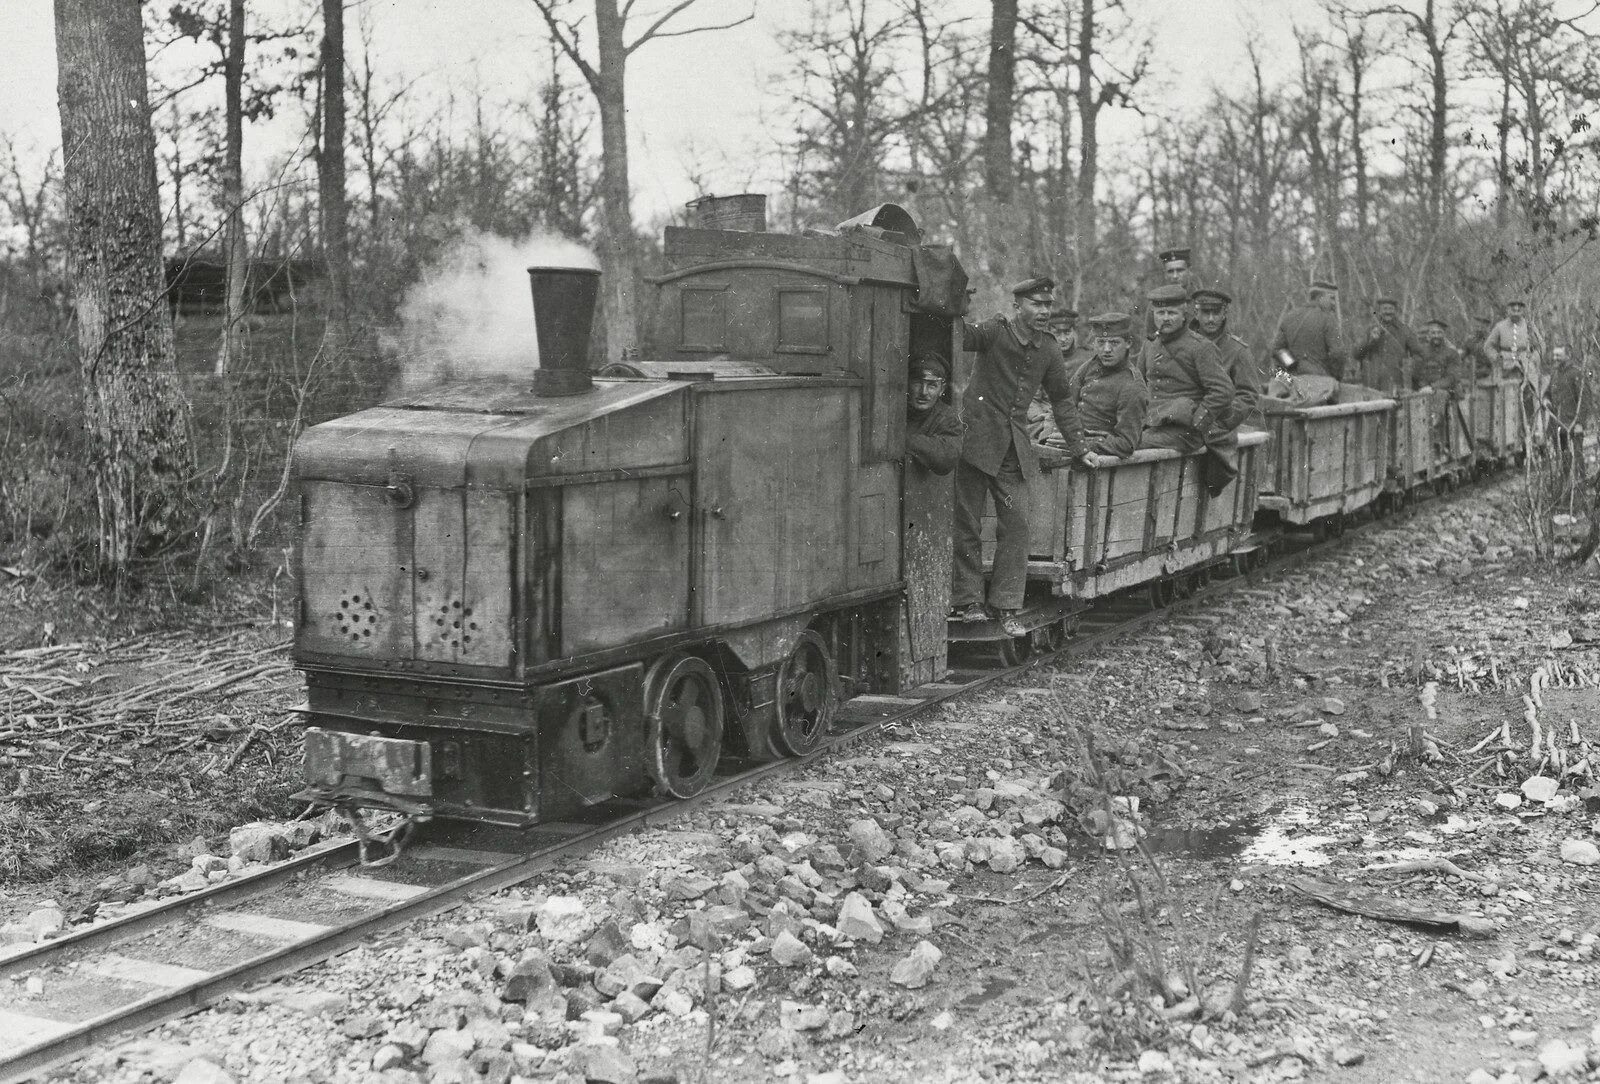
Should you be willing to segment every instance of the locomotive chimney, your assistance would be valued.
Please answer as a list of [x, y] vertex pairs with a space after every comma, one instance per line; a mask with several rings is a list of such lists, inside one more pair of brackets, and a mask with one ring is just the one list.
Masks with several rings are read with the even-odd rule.
[[588, 361], [589, 343], [600, 278], [599, 270], [567, 267], [529, 267], [539, 359], [539, 366], [534, 375], [534, 390], [540, 396], [562, 396], [582, 393], [594, 387]]

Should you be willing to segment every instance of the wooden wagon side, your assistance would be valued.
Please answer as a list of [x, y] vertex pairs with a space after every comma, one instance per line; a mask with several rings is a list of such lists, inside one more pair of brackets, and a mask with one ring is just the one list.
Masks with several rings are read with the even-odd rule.
[[1352, 513], [1374, 502], [1383, 489], [1390, 459], [1390, 429], [1397, 402], [1387, 399], [1296, 409], [1266, 417], [1272, 437], [1272, 453], [1263, 473], [1259, 506], [1289, 523], [1303, 525], [1327, 516]]

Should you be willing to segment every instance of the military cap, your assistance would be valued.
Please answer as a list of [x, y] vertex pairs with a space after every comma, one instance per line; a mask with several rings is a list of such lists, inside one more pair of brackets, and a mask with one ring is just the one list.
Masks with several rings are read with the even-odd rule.
[[1018, 282], [1011, 289], [1013, 296], [1037, 299], [1042, 294], [1045, 300], [1051, 298], [1056, 285], [1054, 279], [1048, 276], [1036, 276]]
[[1203, 305], [1207, 303], [1224, 305], [1231, 304], [1233, 299], [1231, 295], [1219, 287], [1203, 287], [1194, 291], [1190, 299], [1197, 304]]
[[1331, 281], [1323, 279], [1318, 279], [1311, 282], [1309, 286], [1309, 290], [1314, 292], [1331, 293], [1337, 293], [1338, 289], [1337, 285]]
[[1079, 317], [1078, 311], [1068, 306], [1062, 306], [1052, 310], [1049, 315], [1050, 321], [1076, 321]]
[[1159, 252], [1158, 257], [1163, 264], [1181, 261], [1187, 264], [1191, 258], [1191, 248], [1172, 248]]
[[1432, 326], [1436, 326], [1442, 329], [1448, 329], [1448, 323], [1442, 319], [1434, 318], [1426, 321], [1423, 325], [1425, 327]]
[[1484, 315], [1477, 315], [1472, 318], [1480, 325], [1491, 325], [1493, 321], [1492, 317]]
[[1183, 304], [1189, 300], [1189, 293], [1184, 287], [1176, 283], [1168, 283], [1151, 289], [1147, 294], [1147, 299], [1153, 305], [1158, 306]]
[[1399, 302], [1394, 297], [1386, 295], [1381, 295], [1373, 301], [1374, 306], [1387, 304], [1399, 306]]
[[1109, 337], [1132, 338], [1132, 319], [1128, 314], [1113, 311], [1100, 314], [1093, 317], [1088, 321], [1090, 325], [1098, 334]]
[[927, 351], [913, 357], [909, 364], [909, 372], [913, 374], [922, 373], [929, 373], [947, 381], [950, 379], [950, 361], [939, 353], [932, 351]]
[[1526, 308], [1527, 304], [1526, 300], [1522, 298], [1514, 298], [1507, 301], [1504, 305], [1508, 308], [1518, 306]]

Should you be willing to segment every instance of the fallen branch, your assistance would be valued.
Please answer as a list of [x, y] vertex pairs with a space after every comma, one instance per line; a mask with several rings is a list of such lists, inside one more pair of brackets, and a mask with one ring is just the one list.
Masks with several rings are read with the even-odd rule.
[[1483, 882], [1487, 880], [1485, 876], [1474, 871], [1463, 870], [1448, 859], [1440, 857], [1428, 857], [1430, 858], [1403, 861], [1391, 863], [1371, 864], [1362, 868], [1367, 871], [1379, 871], [1403, 874], [1426, 872], [1435, 872], [1477, 882]]

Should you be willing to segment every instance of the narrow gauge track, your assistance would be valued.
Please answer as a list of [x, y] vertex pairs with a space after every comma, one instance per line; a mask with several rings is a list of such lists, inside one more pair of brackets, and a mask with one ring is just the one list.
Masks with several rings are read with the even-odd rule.
[[775, 761], [723, 776], [693, 799], [614, 800], [592, 808], [584, 822], [548, 824], [521, 833], [476, 826], [460, 829], [434, 824], [391, 865], [363, 870], [355, 841], [325, 846], [254, 874], [0, 957], [0, 980], [19, 984], [36, 975], [44, 989], [23, 1011], [0, 1006], [0, 1084], [28, 1080], [118, 1034], [186, 1014], [235, 991], [311, 966], [349, 949], [371, 935], [449, 910], [467, 897], [517, 884], [615, 837], [665, 823], [756, 780], [783, 775], [943, 703], [1018, 675], [1044, 662], [1089, 650], [1165, 617], [1196, 608], [1261, 574], [1281, 572], [1299, 566], [1379, 527], [1404, 522], [1415, 505], [1402, 512], [1331, 532], [1282, 534], [1278, 551], [1249, 573], [1195, 586], [1192, 593], [1157, 608], [1137, 590], [1108, 598], [1082, 614], [1078, 630], [1065, 646], [1033, 655], [1019, 665], [992, 669], [955, 669], [947, 681], [924, 686], [909, 697], [860, 696], [842, 705], [836, 733], [806, 758]]

